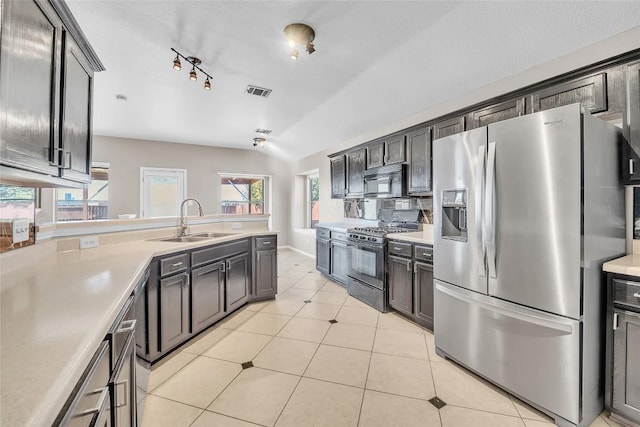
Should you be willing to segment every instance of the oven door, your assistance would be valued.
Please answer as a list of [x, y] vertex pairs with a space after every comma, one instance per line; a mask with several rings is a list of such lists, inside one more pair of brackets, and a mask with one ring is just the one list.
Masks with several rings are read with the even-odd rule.
[[348, 242], [348, 276], [382, 290], [384, 287], [384, 277], [385, 273], [384, 262], [384, 245], [371, 245], [362, 243]]

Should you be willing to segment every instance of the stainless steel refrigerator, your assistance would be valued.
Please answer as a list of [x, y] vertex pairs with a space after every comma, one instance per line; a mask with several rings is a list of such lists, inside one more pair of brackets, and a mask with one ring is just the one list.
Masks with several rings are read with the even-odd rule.
[[553, 417], [558, 425], [588, 425], [603, 409], [604, 282], [601, 270], [602, 262], [625, 253], [624, 198], [618, 175], [618, 152], [622, 137], [620, 129], [580, 111], [579, 103], [515, 118], [433, 141], [434, 209], [435, 346], [438, 353], [456, 361]]

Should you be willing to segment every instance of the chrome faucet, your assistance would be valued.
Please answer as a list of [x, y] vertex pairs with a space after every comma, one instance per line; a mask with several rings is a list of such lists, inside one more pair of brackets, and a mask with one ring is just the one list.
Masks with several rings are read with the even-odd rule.
[[186, 225], [184, 208], [186, 204], [190, 201], [194, 202], [198, 205], [199, 211], [199, 216], [204, 216], [203, 208], [198, 200], [193, 198], [186, 198], [181, 204], [180, 209], [180, 213], [179, 228], [178, 237], [185, 236], [189, 226]]

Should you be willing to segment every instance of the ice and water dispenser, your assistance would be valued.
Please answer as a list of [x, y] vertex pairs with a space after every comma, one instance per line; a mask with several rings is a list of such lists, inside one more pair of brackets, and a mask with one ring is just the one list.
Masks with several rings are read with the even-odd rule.
[[466, 242], [468, 240], [467, 221], [467, 189], [456, 189], [454, 190], [444, 190], [442, 193], [442, 227], [441, 234], [443, 239], [447, 239]]

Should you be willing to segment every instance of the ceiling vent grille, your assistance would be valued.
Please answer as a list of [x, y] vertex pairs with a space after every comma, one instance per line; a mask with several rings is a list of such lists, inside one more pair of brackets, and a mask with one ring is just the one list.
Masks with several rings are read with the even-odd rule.
[[264, 129], [255, 129], [255, 133], [261, 134], [268, 135], [272, 132], [272, 130]]
[[251, 85], [249, 85], [248, 87], [247, 85], [246, 93], [266, 98], [267, 97], [271, 94], [272, 90]]

